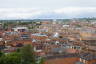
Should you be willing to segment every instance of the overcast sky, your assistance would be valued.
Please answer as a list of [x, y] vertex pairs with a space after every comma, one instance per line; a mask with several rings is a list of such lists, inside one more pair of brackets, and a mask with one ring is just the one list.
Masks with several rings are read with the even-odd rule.
[[21, 17], [23, 16], [24, 18], [27, 17], [28, 17], [40, 14], [43, 13], [41, 14], [51, 12], [59, 13], [63, 13], [67, 14], [67, 16], [72, 14], [74, 12], [76, 14], [73, 14], [74, 15], [77, 15], [81, 13], [85, 13], [87, 11], [86, 15], [87, 14], [90, 12], [94, 13], [96, 14], [95, 10], [96, 12], [96, 0], [0, 0], [0, 14], [1, 18], [8, 17], [18, 17], [16, 16]]
[[79, 7], [96, 7], [96, 0], [0, 0], [0, 8], [34, 8], [47, 9], [53, 9], [57, 8], [70, 7], [71, 6], [72, 7], [76, 7], [74, 6]]

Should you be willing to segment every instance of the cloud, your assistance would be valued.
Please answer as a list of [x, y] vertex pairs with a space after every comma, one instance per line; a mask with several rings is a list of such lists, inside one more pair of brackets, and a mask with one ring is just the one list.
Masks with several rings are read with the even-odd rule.
[[59, 14], [63, 14], [70, 18], [72, 18], [79, 17], [77, 18], [82, 17], [96, 17], [95, 13], [96, 15], [96, 7], [67, 7], [63, 8], [54, 10], [54, 12]]
[[79, 14], [83, 12], [96, 12], [96, 8], [94, 7], [65, 7], [67, 8], [63, 8], [54, 10], [54, 12], [58, 13], [71, 14]]
[[68, 18], [83, 17], [93, 17], [91, 16], [95, 17], [94, 16], [96, 17], [95, 13], [96, 15], [96, 8], [94, 7], [66, 7], [64, 8], [56, 9], [52, 10], [40, 9], [24, 8], [0, 8], [0, 19], [28, 19], [32, 18], [30, 19], [34, 18], [38, 18], [36, 19], [41, 18], [46, 18], [44, 19], [49, 18]]
[[14, 18], [19, 19], [20, 18], [21, 19], [25, 18], [25, 19], [29, 17], [34, 17], [32, 16], [37, 15], [41, 13], [43, 11], [40, 10], [28, 8], [24, 9], [26, 8], [7, 8], [9, 9], [5, 8], [1, 8], [0, 11], [0, 16], [1, 20], [3, 18], [7, 19], [6, 18], [8, 19], [9, 17], [9, 19], [12, 18], [16, 19]]

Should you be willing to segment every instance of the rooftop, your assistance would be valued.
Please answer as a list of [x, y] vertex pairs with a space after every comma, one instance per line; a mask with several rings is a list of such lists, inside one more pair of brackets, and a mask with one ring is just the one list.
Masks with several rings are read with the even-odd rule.
[[38, 36], [46, 36], [48, 35], [37, 33], [31, 35]]

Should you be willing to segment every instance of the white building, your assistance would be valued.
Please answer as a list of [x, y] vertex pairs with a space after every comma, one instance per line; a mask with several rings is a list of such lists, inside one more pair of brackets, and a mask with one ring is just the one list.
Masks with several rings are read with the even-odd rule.
[[16, 32], [20, 31], [18, 32], [24, 32], [28, 31], [28, 28], [26, 27], [17, 27], [12, 29], [14, 30], [12, 31], [18, 31]]

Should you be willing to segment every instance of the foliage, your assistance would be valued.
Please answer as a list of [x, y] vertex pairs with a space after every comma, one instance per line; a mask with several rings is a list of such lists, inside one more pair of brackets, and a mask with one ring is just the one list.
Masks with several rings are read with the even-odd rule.
[[39, 64], [44, 64], [44, 60], [45, 62], [44, 58], [42, 58], [38, 61], [40, 61]]
[[0, 58], [3, 54], [4, 56], [4, 53], [0, 51]]
[[21, 64], [21, 57], [19, 53], [15, 52], [16, 53], [12, 53], [1, 56], [0, 60], [0, 64]]
[[33, 48], [31, 45], [28, 45], [24, 46], [21, 50], [22, 63], [23, 64], [35, 64], [35, 56]]
[[[0, 64], [37, 64], [36, 62], [38, 62], [38, 64], [43, 64], [44, 63], [44, 59], [42, 58], [38, 60], [36, 60], [36, 57], [34, 53], [33, 47], [31, 45], [26, 45], [24, 46], [21, 49], [19, 49], [16, 52], [11, 52], [11, 53], [4, 54], [4, 53], [0, 52]], [[38, 61], [39, 61], [39, 62]]]

